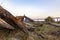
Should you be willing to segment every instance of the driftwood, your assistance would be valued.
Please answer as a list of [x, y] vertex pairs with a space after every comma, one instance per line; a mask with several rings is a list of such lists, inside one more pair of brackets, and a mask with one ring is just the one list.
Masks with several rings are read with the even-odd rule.
[[24, 23], [20, 21], [18, 21], [20, 20], [15, 17], [9, 12], [0, 6], [0, 18], [7, 22], [9, 24], [16, 28], [20, 28], [23, 32], [28, 33], [28, 31]]
[[60, 27], [60, 24], [54, 23], [46, 23], [46, 24], [57, 27]]
[[0, 30], [2, 28], [11, 29], [15, 29], [15, 28], [4, 21], [5, 20], [0, 19]]

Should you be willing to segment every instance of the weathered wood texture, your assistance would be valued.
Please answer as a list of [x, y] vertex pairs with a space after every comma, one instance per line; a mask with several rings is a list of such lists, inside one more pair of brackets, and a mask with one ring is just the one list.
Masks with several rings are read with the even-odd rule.
[[20, 28], [23, 32], [28, 33], [28, 31], [24, 23], [20, 21], [18, 20], [20, 19], [18, 19], [9, 12], [0, 6], [0, 18], [7, 22], [9, 24], [16, 28]]
[[[0, 19], [0, 27], [1, 27], [8, 29], [16, 29], [14, 27], [4, 21], [5, 20]], [[2, 28], [0, 28], [0, 29], [1, 29]]]

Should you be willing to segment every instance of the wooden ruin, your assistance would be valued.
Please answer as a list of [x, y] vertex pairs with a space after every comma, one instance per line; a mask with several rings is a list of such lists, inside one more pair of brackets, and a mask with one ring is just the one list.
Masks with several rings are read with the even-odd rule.
[[24, 15], [25, 16], [17, 16], [18, 19], [20, 19], [20, 21], [29, 22], [27, 23], [32, 22], [33, 22], [35, 21], [30, 18]]
[[4, 28], [7, 29], [13, 29], [11, 30], [16, 29], [14, 27], [4, 21], [5, 20], [0, 19], [0, 29]]
[[28, 33], [28, 31], [24, 23], [14, 16], [9, 12], [2, 7], [0, 5], [0, 18], [15, 28], [18, 28], [23, 31], [23, 32]]

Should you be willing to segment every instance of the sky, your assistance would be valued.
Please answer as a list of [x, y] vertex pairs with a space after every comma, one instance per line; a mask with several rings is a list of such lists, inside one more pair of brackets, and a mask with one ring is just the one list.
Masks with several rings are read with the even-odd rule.
[[45, 18], [49, 16], [54, 17], [60, 17], [60, 0], [0, 0], [0, 5], [7, 10], [12, 14], [15, 16], [23, 16], [24, 14], [29, 17], [34, 19], [39, 18]]

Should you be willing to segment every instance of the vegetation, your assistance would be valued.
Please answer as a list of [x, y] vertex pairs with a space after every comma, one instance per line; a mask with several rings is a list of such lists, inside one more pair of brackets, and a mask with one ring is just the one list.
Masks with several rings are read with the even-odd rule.
[[27, 35], [23, 32], [20, 30], [18, 29], [14, 31], [10, 31], [9, 33], [9, 30], [0, 30], [0, 40], [26, 40], [27, 39]]
[[55, 21], [51, 18], [53, 17], [48, 16], [45, 20], [45, 22], [53, 22]]
[[35, 32], [43, 36], [44, 37], [43, 39], [40, 35], [40, 40], [60, 40], [60, 33], [59, 35], [60, 31], [60, 27], [51, 26], [51, 25], [44, 24], [41, 28], [40, 26], [35, 29]]
[[29, 35], [28, 36], [20, 30], [18, 29], [14, 30], [16, 31], [11, 31], [9, 34], [9, 31], [4, 31], [0, 30], [0, 39], [3, 40], [60, 40], [60, 27], [50, 26], [52, 25], [43, 24], [43, 26], [39, 26], [34, 29], [36, 30], [32, 32], [30, 31], [29, 30]]
[[[8, 30], [4, 30], [6, 31], [0, 30], [0, 40], [60, 40], [60, 27], [57, 27], [49, 25], [44, 23], [41, 27], [41, 24], [36, 27], [34, 31], [29, 31], [29, 34], [28, 32], [29, 35], [25, 34], [25, 33], [18, 29], [17, 29], [13, 31], [8, 32], [10, 31]], [[54, 20], [50, 17], [48, 17], [44, 20], [47, 22], [54, 22]], [[34, 23], [30, 23], [33, 25], [34, 25]]]

